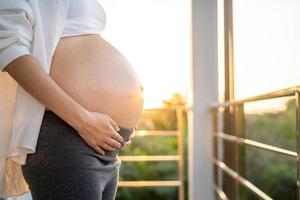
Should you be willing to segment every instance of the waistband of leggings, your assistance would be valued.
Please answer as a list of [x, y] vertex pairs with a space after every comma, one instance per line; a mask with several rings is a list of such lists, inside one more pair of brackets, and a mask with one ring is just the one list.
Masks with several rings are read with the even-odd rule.
[[[50, 109], [46, 109], [44, 115], [44, 119], [46, 116], [47, 120], [51, 119], [52, 121], [54, 120], [56, 124], [60, 124], [66, 126], [70, 126], [68, 127], [74, 128], [71, 126], [66, 122], [62, 119], [55, 113], [51, 110]], [[126, 128], [118, 125], [118, 127], [121, 129], [118, 131], [117, 132], [123, 131], [121, 132], [132, 133], [136, 128], [137, 127], [130, 128]]]

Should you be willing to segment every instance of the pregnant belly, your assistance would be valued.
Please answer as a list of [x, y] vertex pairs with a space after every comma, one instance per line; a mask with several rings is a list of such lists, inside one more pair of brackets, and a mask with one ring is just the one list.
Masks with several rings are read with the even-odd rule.
[[136, 125], [142, 111], [144, 102], [142, 86], [135, 72], [131, 66], [121, 53], [99, 35], [87, 35], [83, 36], [62, 38], [58, 45], [52, 60], [50, 75], [59, 86], [76, 101], [89, 110], [107, 114], [122, 127], [127, 128], [131, 128]]

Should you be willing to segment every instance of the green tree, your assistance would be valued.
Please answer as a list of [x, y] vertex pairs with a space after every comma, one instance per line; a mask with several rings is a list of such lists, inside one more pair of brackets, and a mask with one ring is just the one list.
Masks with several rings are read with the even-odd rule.
[[[177, 180], [178, 169], [176, 161], [172, 162], [165, 162], [122, 162], [120, 173], [120, 181], [125, 180]], [[146, 136], [144, 137], [135, 137], [130, 145], [119, 153], [120, 156], [125, 155], [173, 155], [177, 154], [177, 138], [173, 136], [166, 136], [162, 137], [154, 136]], [[148, 200], [156, 199], [171, 200], [178, 199], [178, 187], [148, 187], [136, 188], [138, 187], [131, 188], [127, 187], [125, 188], [118, 188], [117, 196], [116, 199], [121, 200], [141, 200], [139, 199]], [[177, 130], [177, 122], [175, 109], [167, 112], [157, 111], [153, 111], [150, 116], [142, 116], [138, 124], [138, 128], [142, 130]], [[176, 106], [185, 106], [185, 98], [180, 93], [173, 93], [170, 99], [163, 100], [163, 108], [170, 108]], [[184, 155], [185, 164], [184, 168], [185, 176], [185, 189], [187, 189], [187, 155], [186, 157], [187, 150], [186, 146], [187, 142], [187, 122], [186, 113], [185, 109], [183, 113], [184, 143]], [[187, 191], [186, 193], [186, 199], [187, 197]]]
[[[287, 199], [289, 200], [296, 199], [297, 194], [296, 175], [296, 161], [289, 157], [264, 150], [245, 146], [245, 172], [244, 176], [274, 199]], [[267, 113], [259, 115], [246, 115], [246, 138], [251, 139], [278, 147], [287, 149], [292, 151], [296, 151], [297, 144], [296, 143], [296, 110], [295, 101], [293, 100], [287, 102], [286, 110], [281, 112], [273, 113]], [[244, 193], [241, 199], [254, 199], [249, 193]]]

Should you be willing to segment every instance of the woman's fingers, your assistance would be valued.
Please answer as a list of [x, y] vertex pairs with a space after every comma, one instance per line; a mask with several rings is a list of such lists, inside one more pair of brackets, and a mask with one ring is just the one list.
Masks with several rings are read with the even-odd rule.
[[118, 125], [114, 120], [110, 118], [110, 123], [113, 128], [112, 134], [111, 137], [118, 141], [122, 143], [123, 142], [123, 138], [122, 137], [117, 131], [121, 130], [120, 129]]
[[110, 121], [111, 123], [114, 128], [114, 130], [119, 131], [120, 129], [118, 125], [115, 121], [111, 119]]
[[[122, 136], [117, 132], [115, 130], [112, 123], [109, 123], [108, 125], [108, 129], [109, 129], [107, 133], [109, 133], [104, 135], [104, 136], [105, 137], [100, 140], [99, 141], [99, 146], [100, 146], [104, 149], [111, 151], [115, 151], [117, 147], [118, 148], [121, 147], [121, 144], [123, 140]], [[113, 121], [112, 119], [111, 121]], [[115, 124], [116, 126], [116, 123]]]
[[120, 148], [121, 146], [121, 144], [115, 140], [110, 137], [106, 137], [105, 142], [106, 143], [111, 146], [115, 148]]
[[95, 149], [97, 153], [104, 155], [105, 153], [105, 151], [101, 148], [98, 146], [94, 146], [93, 148]]
[[133, 139], [135, 137], [135, 133], [133, 133], [130, 135], [130, 139]]
[[129, 139], [129, 140], [125, 142], [124, 147], [124, 148], [128, 146], [130, 143], [131, 145], [131, 139]]
[[101, 147], [107, 150], [111, 151], [115, 151], [117, 149], [105, 143], [104, 143], [100, 145], [102, 146]]
[[119, 133], [115, 131], [113, 127], [111, 129], [111, 133], [110, 137], [111, 137], [121, 143], [123, 142], [123, 138]]
[[89, 112], [90, 114], [83, 125], [79, 127], [77, 131], [84, 141], [92, 148], [96, 151], [101, 154], [105, 154], [105, 150], [114, 151], [117, 149], [115, 148], [120, 148], [123, 144], [123, 138], [117, 131], [121, 130], [117, 123], [113, 120], [108, 115], [96, 112]]
[[129, 137], [128, 142], [127, 140], [124, 146], [125, 147], [126, 147], [130, 144], [131, 144], [133, 137], [134, 139], [135, 134], [133, 132]]

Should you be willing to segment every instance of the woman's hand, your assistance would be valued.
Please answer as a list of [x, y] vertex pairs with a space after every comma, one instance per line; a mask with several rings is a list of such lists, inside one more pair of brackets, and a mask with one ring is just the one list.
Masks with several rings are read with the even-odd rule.
[[62, 89], [43, 69], [38, 60], [34, 57], [30, 55], [24, 55], [15, 59], [5, 67], [5, 71], [9, 73], [25, 90], [43, 104], [58, 115], [62, 119], [74, 128], [76, 129], [80, 136], [84, 139], [87, 144], [98, 152], [104, 154], [104, 149], [113, 151], [117, 148], [120, 148], [123, 141], [122, 136], [117, 132], [119, 128], [116, 122], [109, 117], [108, 115], [95, 112], [91, 112], [87, 110], [77, 102]]
[[130, 143], [131, 145], [131, 141], [134, 137], [135, 135], [133, 134], [135, 133], [131, 134], [128, 140], [129, 141], [126, 141], [123, 147], [127, 147]]
[[80, 126], [76, 128], [80, 136], [84, 139], [87, 144], [97, 152], [104, 155], [104, 149], [106, 150], [115, 151], [116, 149], [121, 147], [121, 143], [123, 140], [122, 136], [117, 132], [119, 128], [117, 124], [114, 120], [110, 119], [112, 118], [106, 114], [96, 112], [92, 112], [88, 111], [83, 122]]
[[130, 144], [131, 144], [132, 139], [135, 137], [135, 131], [137, 130], [137, 126], [135, 126], [133, 130], [133, 132], [130, 136], [128, 140], [128, 141], [125, 142], [124, 147], [126, 147]]

